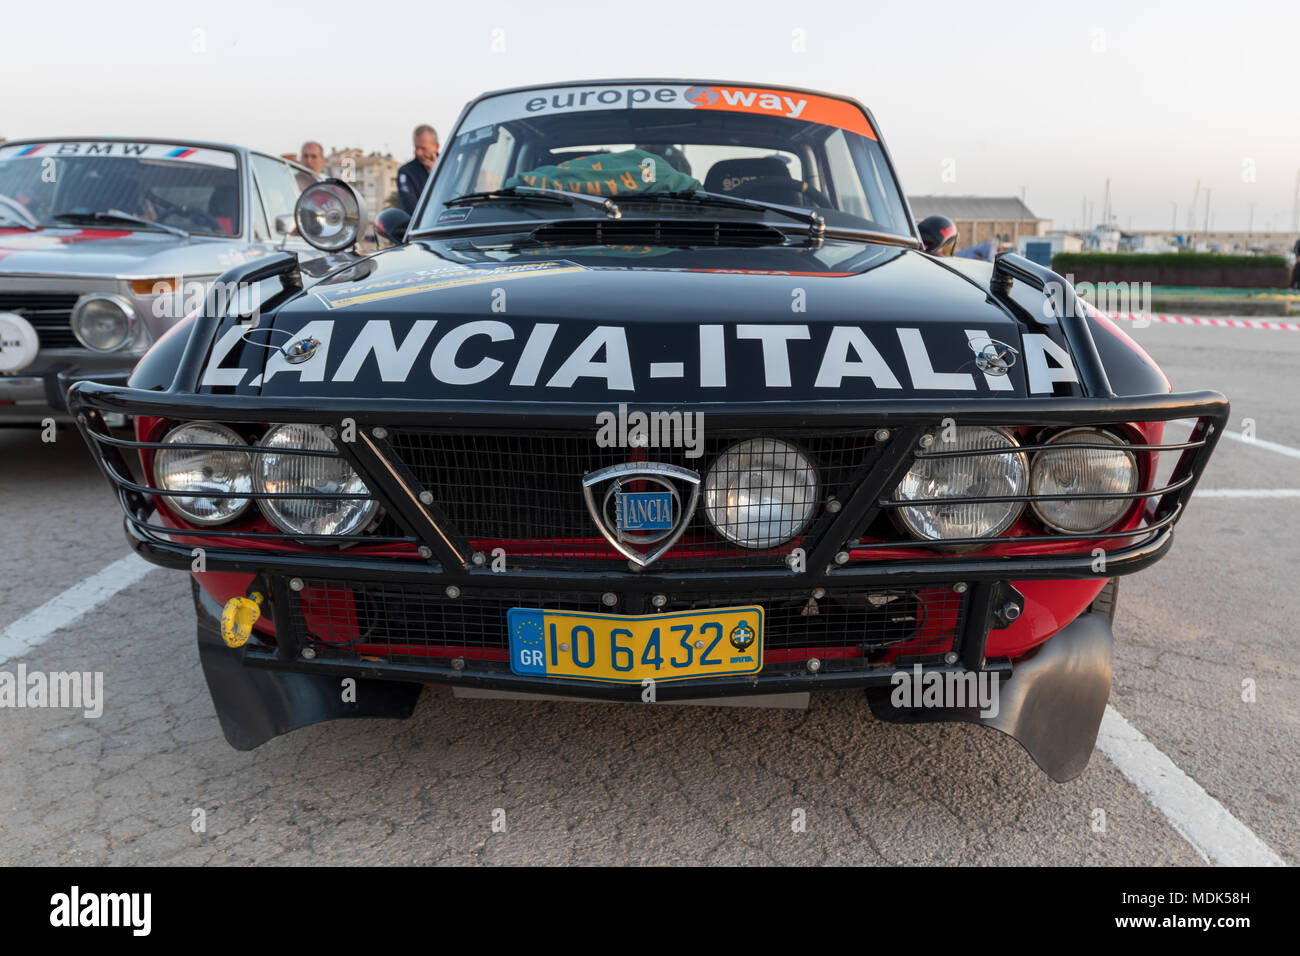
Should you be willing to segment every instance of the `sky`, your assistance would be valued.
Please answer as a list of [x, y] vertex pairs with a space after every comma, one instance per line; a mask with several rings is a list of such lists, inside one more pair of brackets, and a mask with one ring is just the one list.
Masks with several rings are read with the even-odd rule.
[[1255, 228], [1290, 229], [1300, 167], [1300, 4], [1294, 0], [1022, 2], [817, 2], [616, 0], [448, 3], [443, 0], [293, 4], [240, 0], [200, 3], [9, 0], [0, 34], [0, 136], [119, 135], [208, 139], [294, 153], [305, 138], [410, 157], [410, 130], [428, 121], [446, 138], [464, 102], [486, 90], [553, 81], [618, 77], [665, 77], [792, 85], [853, 96], [872, 108], [908, 194], [1022, 195], [1034, 213], [1065, 229], [1101, 216], [1106, 179], [1117, 224], [1129, 229], [1187, 229], [1190, 202], [1196, 194], [1195, 228], [1211, 228], [1241, 230]]

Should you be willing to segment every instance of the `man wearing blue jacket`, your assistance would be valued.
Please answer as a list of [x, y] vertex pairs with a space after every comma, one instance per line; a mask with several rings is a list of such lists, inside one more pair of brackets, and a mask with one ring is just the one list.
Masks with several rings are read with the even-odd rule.
[[440, 146], [437, 134], [433, 127], [423, 123], [414, 130], [413, 139], [415, 158], [400, 168], [397, 177], [399, 198], [402, 208], [409, 214], [413, 214], [417, 203], [437, 158]]

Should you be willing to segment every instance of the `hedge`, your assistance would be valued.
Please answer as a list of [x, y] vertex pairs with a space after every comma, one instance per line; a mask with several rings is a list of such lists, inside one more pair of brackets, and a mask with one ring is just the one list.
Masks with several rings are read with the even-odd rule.
[[1236, 255], [1188, 252], [1184, 253], [1060, 253], [1053, 257], [1051, 268], [1058, 273], [1064, 270], [1075, 271], [1091, 267], [1133, 267], [1195, 269], [1270, 269], [1285, 268], [1287, 264], [1285, 257], [1277, 255]]

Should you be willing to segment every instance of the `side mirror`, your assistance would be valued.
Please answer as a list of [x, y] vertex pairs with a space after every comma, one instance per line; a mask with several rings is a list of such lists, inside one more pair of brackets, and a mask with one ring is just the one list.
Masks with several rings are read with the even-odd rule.
[[294, 214], [282, 214], [275, 217], [275, 228], [276, 234], [286, 237], [295, 233], [297, 229]]
[[404, 241], [405, 235], [410, 222], [410, 216], [403, 210], [396, 208], [387, 208], [380, 212], [376, 218], [375, 229], [380, 236], [391, 243], [400, 244]]
[[952, 256], [958, 237], [958, 231], [954, 222], [945, 216], [933, 215], [921, 221], [918, 226], [924, 250], [929, 253], [942, 256]]

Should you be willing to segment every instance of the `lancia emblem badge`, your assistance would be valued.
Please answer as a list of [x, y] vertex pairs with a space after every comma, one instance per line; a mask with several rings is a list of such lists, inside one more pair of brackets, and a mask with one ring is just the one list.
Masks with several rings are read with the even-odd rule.
[[647, 566], [668, 551], [682, 535], [689, 524], [697, 505], [700, 481], [698, 473], [682, 467], [654, 462], [631, 462], [600, 469], [583, 476], [583, 493], [588, 510], [602, 536], [618, 551], [639, 567]]

